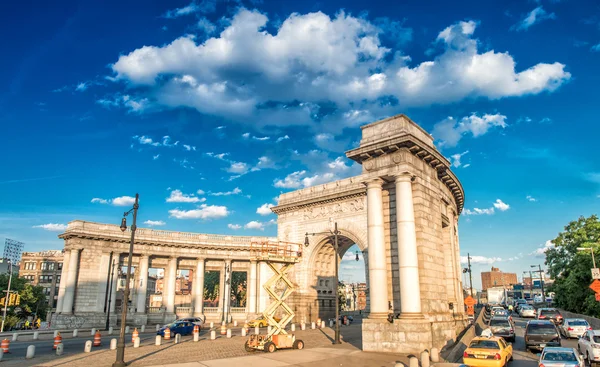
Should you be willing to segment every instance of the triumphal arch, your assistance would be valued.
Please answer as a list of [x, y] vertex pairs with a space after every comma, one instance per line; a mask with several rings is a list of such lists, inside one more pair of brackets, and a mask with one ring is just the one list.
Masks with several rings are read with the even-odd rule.
[[[362, 173], [358, 176], [282, 194], [273, 210], [277, 215], [277, 238], [231, 236], [138, 229], [134, 250], [133, 296], [129, 303], [121, 303], [131, 314], [131, 323], [165, 322], [181, 316], [200, 315], [217, 320], [228, 317], [241, 320], [252, 317], [266, 308], [270, 300], [262, 285], [271, 275], [267, 266], [251, 257], [251, 244], [264, 242], [297, 243], [302, 249], [302, 260], [294, 266], [291, 277], [298, 289], [288, 301], [296, 314], [296, 322], [309, 321], [333, 316], [336, 293], [335, 264], [354, 243], [364, 255], [367, 281], [367, 303], [362, 326], [363, 350], [414, 353], [433, 346], [441, 347], [454, 338], [465, 325], [458, 236], [458, 217], [463, 207], [464, 193], [461, 184], [451, 171], [449, 161], [438, 152], [430, 135], [405, 115], [398, 115], [360, 127], [363, 135], [358, 148], [345, 152], [348, 158], [362, 165]], [[118, 323], [114, 302], [105, 302], [112, 297], [117, 298], [116, 285], [110, 283], [113, 258], [120, 266], [126, 263], [129, 233], [122, 233], [117, 225], [73, 221], [59, 237], [65, 239], [65, 259], [61, 279], [55, 323], [59, 326], [77, 323], [87, 326], [102, 326], [111, 311], [110, 324]], [[230, 271], [247, 272], [247, 289], [242, 307], [232, 307], [226, 296], [216, 305], [206, 306], [204, 287], [206, 271], [219, 271], [219, 293], [231, 295]], [[161, 307], [148, 306], [149, 268], [164, 268]], [[177, 274], [180, 269], [188, 269], [193, 280], [190, 294], [177, 294]], [[327, 233], [336, 222], [339, 232], [337, 254], [332, 245], [333, 237]], [[309, 238], [308, 247], [303, 246], [306, 233], [326, 233]]]

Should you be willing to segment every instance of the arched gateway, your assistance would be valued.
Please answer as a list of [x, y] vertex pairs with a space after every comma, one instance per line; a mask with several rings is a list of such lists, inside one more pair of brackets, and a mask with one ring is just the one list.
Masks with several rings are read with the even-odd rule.
[[[340, 231], [338, 255], [334, 254], [330, 236], [322, 235], [311, 238], [300, 263], [295, 266], [291, 277], [299, 288], [289, 303], [296, 312], [297, 321], [332, 315], [337, 283], [334, 277], [334, 263], [352, 244], [357, 244], [364, 255], [367, 272], [368, 303], [363, 322], [363, 349], [367, 351], [416, 352], [433, 346], [442, 347], [465, 325], [457, 224], [464, 201], [463, 187], [450, 169], [450, 163], [437, 151], [429, 134], [403, 114], [362, 126], [361, 146], [346, 153], [347, 157], [361, 164], [363, 168], [361, 175], [280, 195], [278, 205], [272, 209], [278, 216], [278, 239], [200, 234], [137, 229], [134, 254], [135, 280], [130, 320], [138, 323], [162, 321], [184, 315], [202, 315], [217, 319], [227, 315], [244, 319], [264, 310], [269, 300], [261, 285], [270, 275], [266, 265], [249, 261], [249, 246], [254, 241], [274, 240], [304, 243], [305, 233], [326, 232], [335, 221]], [[107, 309], [112, 309], [111, 324], [117, 323], [113, 303], [107, 307], [109, 265], [114, 258], [125, 264], [129, 234], [120, 232], [118, 226], [78, 221], [73, 221], [59, 237], [65, 239], [65, 259], [61, 279], [57, 312], [53, 319], [60, 325], [76, 322], [88, 326], [104, 325]], [[205, 271], [219, 271], [221, 294], [230, 294], [229, 283], [225, 279], [233, 271], [247, 271], [247, 292], [244, 307], [231, 308], [229, 302], [219, 302], [218, 307], [206, 307], [203, 297]], [[147, 305], [148, 267], [165, 269], [164, 285], [160, 312], [156, 312]], [[175, 294], [177, 269], [189, 269], [193, 283], [192, 295]], [[400, 316], [391, 323], [386, 319], [389, 313]]]

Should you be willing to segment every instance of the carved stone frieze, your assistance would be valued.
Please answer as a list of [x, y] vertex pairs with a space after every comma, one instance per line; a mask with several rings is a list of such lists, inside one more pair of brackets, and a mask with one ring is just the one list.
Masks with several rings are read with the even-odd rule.
[[328, 217], [334, 214], [344, 213], [359, 212], [365, 210], [365, 197], [358, 197], [360, 198], [355, 198], [349, 201], [340, 202], [319, 206], [304, 208], [301, 212], [304, 220], [317, 218]]

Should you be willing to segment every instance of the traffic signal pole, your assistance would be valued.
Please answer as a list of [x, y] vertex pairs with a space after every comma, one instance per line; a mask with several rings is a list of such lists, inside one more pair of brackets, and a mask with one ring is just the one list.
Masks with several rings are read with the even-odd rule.
[[5, 299], [3, 314], [2, 322], [0, 328], [0, 332], [4, 332], [4, 327], [6, 316], [8, 304], [10, 296], [10, 291], [12, 276], [12, 262], [9, 261], [9, 277], [8, 288], [7, 293]]

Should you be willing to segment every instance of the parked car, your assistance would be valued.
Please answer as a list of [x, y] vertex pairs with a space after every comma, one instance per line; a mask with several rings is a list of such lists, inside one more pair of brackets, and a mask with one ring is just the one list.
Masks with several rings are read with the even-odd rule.
[[491, 318], [506, 318], [512, 321], [512, 317], [509, 312], [503, 309], [501, 310], [495, 309], [497, 310], [493, 310], [491, 314]]
[[188, 335], [193, 334], [194, 323], [187, 321], [179, 321], [179, 320], [169, 324], [165, 325], [157, 331], [157, 335], [164, 336], [165, 331], [167, 327], [170, 329], [170, 334], [173, 338], [175, 334]]
[[536, 311], [534, 307], [529, 305], [524, 305], [520, 307], [519, 316], [522, 317], [528, 317], [535, 318], [536, 316]]
[[537, 366], [544, 367], [579, 367], [584, 366], [584, 362], [579, 353], [573, 348], [551, 347], [546, 347], [542, 352]]
[[526, 348], [530, 350], [536, 349], [537, 350], [542, 350], [546, 347], [561, 347], [561, 338], [559, 332], [554, 323], [548, 320], [533, 320], [528, 322], [526, 328], [524, 336]]
[[201, 328], [205, 321], [205, 319], [198, 317], [191, 317], [189, 318], [184, 318], [176, 320], [177, 321], [187, 321], [199, 326]]
[[559, 329], [564, 337], [569, 338], [578, 338], [582, 336], [587, 330], [591, 330], [589, 323], [585, 319], [567, 318], [562, 324]]
[[[259, 317], [248, 322], [249, 327], [257, 327], [255, 326], [262, 327], [267, 327], [268, 325], [268, 320], [263, 316], [259, 316]], [[273, 317], [276, 322], [279, 322], [281, 319], [277, 317]]]
[[516, 313], [518, 313], [523, 305], [527, 305], [527, 301], [524, 299], [518, 299], [516, 300], [515, 301], [514, 308]]
[[549, 320], [558, 325], [562, 324], [563, 320], [562, 316], [558, 310], [554, 308], [539, 308], [537, 314], [537, 319], [542, 320], [547, 319], [545, 320]]
[[490, 337], [486, 337], [480, 336], [473, 339], [463, 354], [463, 364], [464, 364], [470, 367], [505, 367], [513, 358], [513, 349], [512, 344], [508, 343], [501, 337], [494, 336]]
[[491, 331], [494, 336], [503, 337], [506, 341], [515, 342], [515, 329], [513, 323], [507, 318], [492, 318], [489, 323], [489, 328], [490, 326]]
[[596, 330], [587, 330], [578, 341], [578, 350], [588, 362], [589, 365], [596, 364], [597, 366], [600, 362], [600, 331]]

